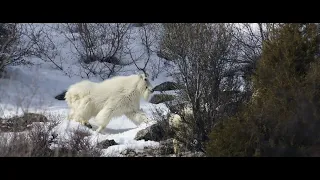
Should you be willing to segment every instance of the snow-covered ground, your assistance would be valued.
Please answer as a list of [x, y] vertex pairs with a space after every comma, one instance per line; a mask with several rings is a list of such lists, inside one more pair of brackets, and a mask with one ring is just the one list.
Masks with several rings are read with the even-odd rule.
[[[25, 111], [49, 114], [59, 117], [62, 121], [57, 127], [56, 132], [61, 135], [68, 134], [68, 132], [77, 127], [86, 128], [76, 122], [67, 120], [68, 108], [66, 102], [57, 100], [54, 97], [66, 89], [72, 84], [81, 80], [80, 76], [68, 76], [63, 72], [54, 68], [53, 67], [51, 62], [43, 62], [38, 59], [34, 58], [33, 61], [38, 63], [41, 62], [40, 64], [32, 66], [21, 66], [7, 67], [7, 71], [8, 73], [5, 78], [0, 79], [0, 118], [20, 115]], [[140, 141], [134, 140], [136, 133], [140, 130], [152, 124], [142, 124], [137, 128], [129, 119], [124, 116], [118, 118], [114, 118], [107, 127], [101, 134], [95, 134], [92, 130], [87, 128], [92, 134], [90, 137], [93, 143], [99, 142], [106, 139], [114, 139], [119, 145], [112, 146], [104, 150], [104, 156], [118, 156], [119, 152], [127, 148], [142, 149], [146, 146], [157, 146], [158, 142], [140, 140]], [[61, 55], [56, 58], [65, 59], [70, 59], [64, 63], [64, 66], [68, 66], [74, 73], [80, 68], [75, 65], [76, 58], [70, 58], [71, 50], [70, 45], [66, 44], [60, 47]], [[146, 111], [147, 115], [152, 119], [152, 113], [155, 108], [162, 108], [166, 113], [167, 109], [164, 104], [155, 105], [147, 102], [141, 101], [141, 108]], [[151, 82], [154, 86], [170, 79], [164, 72]], [[59, 33], [55, 33], [55, 41], [63, 41], [63, 37]], [[129, 74], [134, 72], [136, 69], [135, 65], [126, 68], [132, 70]], [[151, 60], [158, 61], [158, 58], [155, 54], [151, 56]], [[134, 42], [135, 49], [139, 49], [139, 42]], [[94, 81], [101, 81], [101, 79], [95, 78], [90, 79]], [[94, 118], [89, 121], [94, 125]]]

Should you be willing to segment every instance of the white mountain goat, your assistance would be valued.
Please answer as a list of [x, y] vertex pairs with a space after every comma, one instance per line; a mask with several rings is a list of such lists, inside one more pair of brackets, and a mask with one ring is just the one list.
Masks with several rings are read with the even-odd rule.
[[125, 115], [137, 125], [143, 122], [151, 121], [140, 108], [140, 97], [147, 101], [148, 101], [150, 95], [153, 91], [153, 89], [146, 74], [139, 74], [137, 75], [123, 76], [119, 76], [108, 79], [98, 83], [85, 80], [70, 86], [67, 91], [65, 97], [67, 103], [70, 109], [69, 118], [78, 122], [84, 125], [88, 125], [90, 117], [95, 117], [95, 121], [99, 127], [95, 132], [99, 132], [106, 127], [112, 118]]

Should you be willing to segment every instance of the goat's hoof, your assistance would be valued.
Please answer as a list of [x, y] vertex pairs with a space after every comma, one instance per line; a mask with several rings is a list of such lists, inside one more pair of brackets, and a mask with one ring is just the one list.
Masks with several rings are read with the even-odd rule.
[[84, 123], [85, 126], [91, 129], [92, 129], [92, 125], [89, 123]]

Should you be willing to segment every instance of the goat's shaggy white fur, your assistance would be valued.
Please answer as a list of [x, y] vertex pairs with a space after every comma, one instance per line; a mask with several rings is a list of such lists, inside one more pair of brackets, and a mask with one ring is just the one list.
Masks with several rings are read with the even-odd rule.
[[70, 110], [68, 118], [84, 124], [88, 123], [88, 122], [91, 117], [95, 117], [95, 123], [99, 126], [96, 132], [99, 132], [106, 127], [112, 118], [125, 115], [137, 125], [143, 122], [147, 122], [150, 120], [140, 108], [140, 97], [147, 101], [148, 101], [149, 97], [152, 92], [152, 87], [148, 79], [143, 73], [139, 75], [121, 76], [114, 77], [98, 83], [85, 80], [70, 86], [66, 93], [65, 98]]

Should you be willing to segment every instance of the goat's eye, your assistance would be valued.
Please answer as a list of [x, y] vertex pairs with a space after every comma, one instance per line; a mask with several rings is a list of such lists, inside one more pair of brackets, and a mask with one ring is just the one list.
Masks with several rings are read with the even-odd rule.
[[148, 88], [146, 85], [146, 90]]

